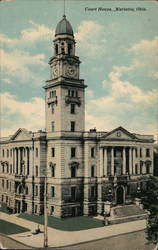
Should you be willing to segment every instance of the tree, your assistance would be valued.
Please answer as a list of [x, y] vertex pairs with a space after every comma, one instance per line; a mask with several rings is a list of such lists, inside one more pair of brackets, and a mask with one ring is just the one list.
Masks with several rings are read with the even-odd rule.
[[147, 221], [147, 227], [146, 231], [147, 235], [147, 240], [157, 245], [157, 248], [155, 249], [158, 249], [158, 177], [151, 176], [148, 181], [147, 184], [147, 189], [146, 191], [142, 193], [142, 195], [141, 199], [144, 206], [144, 209], [147, 209], [149, 213]]

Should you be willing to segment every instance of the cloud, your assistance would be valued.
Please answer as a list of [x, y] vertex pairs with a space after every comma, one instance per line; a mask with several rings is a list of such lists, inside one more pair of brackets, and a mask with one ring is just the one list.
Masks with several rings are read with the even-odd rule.
[[10, 38], [4, 34], [0, 34], [0, 42], [4, 45], [9, 46], [7, 47], [24, 46], [30, 46], [30, 44], [36, 43], [40, 41], [44, 41], [51, 40], [51, 36], [53, 36], [54, 32], [55, 31], [46, 26], [42, 24], [38, 24], [30, 20], [29, 23], [32, 26], [28, 28], [21, 31], [20, 34], [19, 38]]
[[121, 78], [125, 72], [133, 69], [135, 65], [132, 65], [128, 67], [118, 67], [114, 66], [113, 71], [108, 74], [108, 80], [103, 81], [102, 85], [103, 85], [105, 93], [103, 93], [103, 97], [98, 98], [94, 98], [88, 101], [86, 107], [87, 117], [86, 115], [87, 129], [94, 127], [103, 130], [110, 130], [118, 126], [124, 126], [131, 131], [140, 132], [138, 133], [156, 134], [156, 104], [158, 96], [158, 90], [155, 89], [146, 91], [133, 84], [128, 81], [121, 80]]
[[158, 79], [158, 72], [152, 72], [151, 75], [152, 78], [154, 79]]
[[5, 2], [9, 2], [14, 1], [16, 0], [0, 0], [0, 1]]
[[44, 128], [45, 123], [44, 106], [44, 101], [42, 98], [34, 97], [30, 102], [26, 102], [18, 101], [16, 96], [13, 95], [7, 92], [4, 93], [0, 95], [1, 101], [1, 116], [4, 118], [1, 118], [2, 136], [6, 136], [6, 135], [15, 133], [15, 131], [19, 128], [24, 127], [29, 130], [33, 130], [36, 131], [39, 129]]
[[86, 92], [86, 96], [90, 98], [93, 98], [94, 96], [94, 91], [92, 89], [88, 89]]
[[29, 65], [38, 65], [42, 67], [48, 65], [44, 62], [45, 56], [46, 55], [42, 54], [32, 55], [28, 52], [16, 50], [14, 50], [11, 52], [7, 52], [2, 49], [0, 51], [1, 56], [2, 72], [5, 75], [18, 77], [21, 81], [22, 82], [24, 82], [28, 80], [29, 79], [36, 80], [37, 76], [29, 69]]
[[134, 55], [141, 64], [144, 74], [153, 79], [156, 79], [157, 77], [157, 72], [158, 58], [157, 54], [158, 48], [158, 37], [155, 37], [151, 40], [142, 40], [137, 43], [134, 44], [128, 51]]
[[92, 21], [82, 21], [78, 28], [78, 32], [75, 35], [76, 41], [77, 39], [78, 46], [82, 51], [83, 55], [94, 57], [92, 56], [98, 56], [104, 53], [106, 48], [105, 45], [104, 28], [103, 26], [96, 23]]
[[12, 84], [12, 81], [10, 79], [6, 78], [2, 78], [1, 81], [7, 83], [8, 84]]
[[151, 53], [153, 50], [153, 52], [157, 52], [158, 46], [158, 37], [156, 37], [152, 40], [142, 40], [135, 44], [130, 48], [130, 50], [136, 52], [140, 52], [140, 51], [144, 53]]

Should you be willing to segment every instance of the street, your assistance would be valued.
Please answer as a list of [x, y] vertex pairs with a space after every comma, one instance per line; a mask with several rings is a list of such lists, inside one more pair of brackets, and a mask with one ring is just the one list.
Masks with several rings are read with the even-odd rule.
[[[138, 232], [130, 233], [118, 236], [107, 238], [101, 240], [97, 240], [86, 243], [80, 244], [78, 244], [74, 246], [69, 246], [61, 248], [55, 248], [57, 249], [75, 249], [95, 249], [114, 250], [151, 250], [155, 249], [153, 244], [148, 245], [146, 240], [145, 237], [145, 233], [144, 231], [140, 231]], [[11, 249], [31, 249], [31, 247], [27, 247], [24, 245], [14, 240], [4, 236], [1, 236], [1, 240], [3, 247], [5, 247]], [[53, 247], [48, 248], [49, 250], [54, 249]]]

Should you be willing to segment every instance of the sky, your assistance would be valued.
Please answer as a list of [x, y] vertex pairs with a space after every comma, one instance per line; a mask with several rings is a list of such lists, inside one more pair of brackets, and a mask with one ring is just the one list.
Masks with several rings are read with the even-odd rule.
[[[65, 7], [66, 15], [72, 26], [75, 35], [76, 45], [76, 55], [80, 57], [81, 62], [80, 74], [80, 78], [85, 80], [85, 84], [89, 86], [86, 90], [86, 130], [96, 127], [98, 131], [111, 131], [117, 127], [121, 126], [131, 132], [142, 134], [153, 134], [156, 139], [158, 124], [158, 36], [158, 26], [156, 21], [158, 14], [158, 2], [154, 1], [100, 1], [66, 0]], [[48, 63], [50, 57], [53, 56], [53, 44], [54, 32], [57, 24], [62, 18], [64, 6], [63, 1], [49, 0], [2, 0], [0, 3], [0, 33], [1, 51], [0, 55], [1, 61], [1, 135], [5, 136], [13, 134], [20, 128], [25, 128], [32, 132], [41, 129], [45, 130], [44, 91], [43, 87], [46, 80], [50, 79], [50, 69]], [[133, 11], [99, 11], [100, 7], [115, 10], [117, 7], [122, 8], [133, 8]], [[145, 10], [135, 10], [139, 7], [147, 9]]]

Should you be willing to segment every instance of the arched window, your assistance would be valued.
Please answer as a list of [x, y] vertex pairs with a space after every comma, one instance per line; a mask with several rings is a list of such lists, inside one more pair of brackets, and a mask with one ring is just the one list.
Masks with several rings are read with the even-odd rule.
[[72, 44], [68, 44], [68, 54], [71, 55], [72, 51]]
[[56, 43], [55, 48], [55, 53], [57, 56], [58, 52], [58, 45]]

